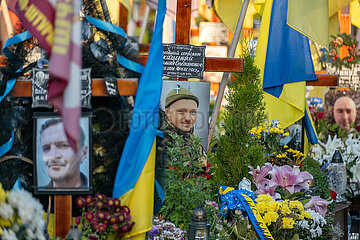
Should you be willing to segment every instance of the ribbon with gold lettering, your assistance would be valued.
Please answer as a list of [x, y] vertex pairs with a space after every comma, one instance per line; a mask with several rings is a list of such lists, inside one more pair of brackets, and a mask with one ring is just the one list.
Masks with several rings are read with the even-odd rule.
[[15, 8], [17, 12], [18, 16], [25, 28], [31, 32], [34, 37], [38, 40], [40, 44], [46, 51], [50, 56], [51, 52], [51, 47], [53, 42], [54, 34], [54, 26], [55, 12], [54, 8], [48, 0], [17, 0]]
[[234, 210], [240, 210], [246, 212], [254, 228], [258, 235], [261, 240], [274, 240], [271, 234], [258, 211], [254, 202], [255, 197], [253, 193], [245, 189], [234, 190], [234, 188], [224, 186], [220, 186], [219, 191], [219, 195], [221, 202], [221, 206], [220, 210], [223, 217], [226, 217], [227, 211]]

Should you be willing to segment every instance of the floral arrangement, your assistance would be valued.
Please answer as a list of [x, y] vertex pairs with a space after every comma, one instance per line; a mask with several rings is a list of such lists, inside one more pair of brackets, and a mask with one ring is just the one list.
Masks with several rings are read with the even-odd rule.
[[[360, 59], [359, 50], [357, 49], [358, 45], [358, 41], [349, 34], [342, 33], [331, 37], [334, 39], [330, 44], [330, 48], [327, 59], [331, 64], [331, 65], [341, 69], [343, 66], [349, 68], [351, 68], [351, 64], [356, 63], [358, 63]], [[339, 56], [340, 52], [340, 48], [343, 48], [347, 48], [348, 52], [348, 56], [347, 56], [342, 59]]]
[[32, 197], [32, 196], [29, 192], [22, 190], [9, 192], [4, 190], [0, 183], [0, 239], [9, 239], [13, 240], [22, 239], [28, 239], [45, 240], [44, 232], [45, 230], [45, 222], [42, 217], [42, 215], [44, 212], [42, 206], [38, 200]]
[[186, 231], [184, 231], [181, 229], [176, 227], [174, 223], [167, 221], [166, 221], [155, 216], [153, 219], [153, 224], [152, 228], [147, 234], [147, 239], [150, 240], [164, 240], [173, 239], [184, 240], [186, 235]]
[[259, 126], [252, 128], [249, 132], [253, 137], [254, 139], [259, 141], [262, 146], [263, 144], [263, 150], [266, 158], [269, 162], [280, 165], [289, 164], [293, 165], [297, 165], [301, 164], [302, 160], [305, 155], [301, 152], [288, 147], [286, 144], [282, 146], [281, 141], [284, 138], [289, 136], [289, 132], [285, 129], [279, 121], [271, 121], [273, 122], [266, 121], [265, 123]]
[[334, 137], [328, 136], [327, 143], [320, 141], [313, 147], [312, 152], [312, 157], [319, 162], [320, 165], [325, 165], [331, 162], [331, 160], [335, 152], [335, 150], [339, 150], [345, 163], [347, 171], [348, 182], [350, 182], [349, 189], [353, 196], [354, 197], [360, 194], [359, 190], [360, 188], [359, 184], [360, 182], [360, 139], [349, 133], [345, 141], [335, 135]]
[[105, 195], [98, 193], [94, 196], [89, 195], [84, 198], [79, 196], [76, 201], [77, 205], [82, 209], [82, 215], [76, 218], [76, 224], [80, 226], [83, 234], [81, 239], [89, 239], [93, 240], [102, 239], [109, 239], [109, 236], [121, 236], [125, 233], [130, 231], [135, 223], [131, 221], [130, 209], [126, 206], [121, 204], [120, 200], [117, 198], [106, 197]]

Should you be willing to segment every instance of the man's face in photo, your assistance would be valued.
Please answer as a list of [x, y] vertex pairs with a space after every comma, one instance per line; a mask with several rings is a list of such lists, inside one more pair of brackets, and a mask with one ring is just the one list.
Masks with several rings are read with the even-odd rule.
[[333, 115], [336, 123], [340, 125], [341, 128], [349, 129], [351, 123], [355, 122], [356, 118], [356, 106], [354, 102], [351, 98], [345, 96], [337, 99], [334, 105], [334, 110]]
[[47, 168], [49, 177], [55, 182], [68, 181], [75, 176], [80, 174], [80, 165], [85, 156], [82, 156], [83, 152], [81, 149], [78, 153], [75, 153], [71, 147], [66, 137], [64, 130], [63, 123], [58, 123], [50, 126], [43, 131], [41, 135], [41, 144], [43, 152], [43, 159]]
[[188, 132], [192, 129], [196, 121], [197, 117], [197, 105], [196, 101], [189, 99], [182, 99], [172, 103], [167, 109], [166, 107], [165, 113], [168, 118], [172, 124], [178, 128], [183, 131]]

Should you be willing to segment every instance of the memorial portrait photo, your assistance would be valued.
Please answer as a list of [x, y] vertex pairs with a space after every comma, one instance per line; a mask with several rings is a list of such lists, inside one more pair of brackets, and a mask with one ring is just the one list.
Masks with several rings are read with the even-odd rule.
[[62, 194], [73, 193], [88, 193], [92, 189], [91, 166], [91, 143], [90, 145], [91, 133], [90, 128], [91, 124], [90, 117], [86, 116], [81, 117], [80, 122], [80, 138], [77, 152], [73, 150], [68, 140], [64, 131], [64, 126], [62, 120], [59, 116], [55, 115], [50, 116], [46, 115], [35, 115], [34, 122], [34, 142], [34, 157], [35, 161], [34, 166], [35, 188], [35, 192], [47, 194], [54, 192]]
[[182, 135], [181, 133], [194, 134], [201, 139], [201, 144], [204, 148], [206, 150], [207, 145], [209, 109], [210, 89], [210, 83], [204, 82], [174, 81], [166, 80], [164, 81], [160, 104], [161, 111], [164, 111], [166, 121], [172, 126], [174, 130]]
[[360, 123], [360, 92], [353, 90], [329, 90], [325, 95], [325, 109], [324, 107], [325, 115], [324, 120], [331, 124], [335, 124], [335, 123], [339, 124], [341, 128], [351, 130], [352, 126], [358, 126]]

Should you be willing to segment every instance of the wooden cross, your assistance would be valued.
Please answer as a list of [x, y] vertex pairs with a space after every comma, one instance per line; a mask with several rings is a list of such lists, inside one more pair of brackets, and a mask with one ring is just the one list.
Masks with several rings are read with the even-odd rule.
[[[190, 44], [191, 5], [191, 0], [177, 0], [176, 31], [175, 44]], [[55, 210], [56, 236], [65, 237], [71, 225], [71, 195], [55, 196]], [[244, 68], [244, 60], [240, 58], [224, 58], [206, 57], [204, 69], [211, 72], [243, 72]], [[120, 95], [125, 96], [136, 95], [137, 85], [137, 81], [122, 79], [118, 79], [117, 82]], [[315, 86], [337, 86], [337, 75], [317, 74], [318, 80], [312, 81], [307, 81], [306, 85]], [[31, 97], [31, 81], [17, 81], [11, 94], [18, 97]], [[92, 96], [108, 96], [105, 83], [103, 79], [92, 79]], [[120, 6], [120, 26], [124, 29], [126, 29], [127, 13], [124, 7]], [[148, 56], [140, 55], [140, 60], [143, 65], [146, 63]]]

